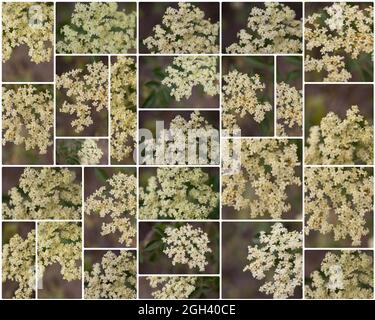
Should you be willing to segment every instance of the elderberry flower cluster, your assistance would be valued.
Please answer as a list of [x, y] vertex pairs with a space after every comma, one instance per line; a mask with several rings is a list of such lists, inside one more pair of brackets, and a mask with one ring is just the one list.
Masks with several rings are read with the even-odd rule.
[[333, 233], [335, 241], [349, 237], [352, 241], [352, 246], [360, 246], [362, 237], [368, 234], [369, 230], [366, 226], [366, 217], [370, 216], [373, 205], [373, 178], [364, 168], [305, 168], [305, 206], [306, 224], [305, 231], [307, 235], [312, 231], [317, 231], [322, 234], [328, 234]]
[[43, 91], [32, 85], [24, 85], [11, 90], [3, 86], [2, 99], [2, 119], [3, 145], [10, 142], [16, 145], [24, 145], [26, 150], [37, 149], [39, 154], [47, 154], [47, 148], [53, 144], [51, 130], [53, 127], [53, 97], [48, 89]]
[[193, 227], [190, 223], [179, 227], [168, 227], [164, 230], [166, 236], [161, 239], [165, 245], [163, 252], [167, 255], [169, 259], [172, 259], [172, 265], [180, 264], [187, 265], [191, 269], [197, 269], [201, 272], [205, 271], [206, 267], [208, 263], [206, 255], [212, 253], [212, 250], [209, 246], [210, 241], [207, 234], [199, 227]]
[[119, 171], [106, 181], [106, 185], [101, 187], [88, 197], [85, 202], [85, 214], [89, 215], [96, 214], [103, 220], [101, 227], [101, 236], [118, 233], [120, 234], [118, 241], [121, 244], [125, 243], [127, 246], [131, 246], [136, 234], [136, 228], [134, 219], [136, 214], [136, 179], [134, 175], [128, 175]]
[[[305, 22], [305, 37], [306, 47], [305, 72], [317, 72], [322, 75], [323, 81], [338, 82], [345, 82], [351, 79], [352, 75], [347, 69], [348, 61], [354, 61], [359, 59], [361, 54], [372, 54], [373, 50], [373, 6], [368, 6], [363, 9], [357, 4], [343, 2], [339, 2], [326, 7], [321, 12], [312, 14], [308, 16]], [[313, 52], [319, 52], [318, 56]]]
[[53, 28], [54, 15], [53, 4], [51, 3], [39, 2], [35, 3], [31, 2], [4, 2], [2, 5], [2, 58], [4, 62], [8, 61], [11, 57], [13, 50], [18, 47], [24, 45], [28, 47], [28, 55], [31, 61], [37, 64], [50, 61], [52, 57], [52, 45], [54, 41]]
[[75, 172], [66, 168], [44, 168], [40, 169], [32, 168], [25, 168], [19, 180], [18, 186], [12, 188], [8, 191], [9, 201], [3, 203], [3, 219], [23, 219], [80, 219], [81, 215], [81, 188], [80, 184], [76, 182], [76, 176]]
[[162, 80], [162, 84], [170, 88], [170, 95], [174, 97], [178, 102], [182, 99], [187, 99], [192, 95], [192, 91], [194, 87], [199, 85], [202, 86], [204, 91], [207, 95], [212, 96], [219, 94], [219, 74], [217, 71], [217, 57], [207, 56], [180, 56], [174, 58], [172, 64], [165, 69], [166, 77]]
[[266, 2], [264, 9], [257, 7], [252, 8], [248, 20], [246, 29], [241, 29], [238, 33], [238, 43], [231, 44], [226, 50], [229, 53], [298, 53], [302, 51], [302, 24], [301, 20], [296, 19], [296, 13], [291, 8], [284, 4], [273, 2]]
[[103, 152], [99, 147], [97, 143], [98, 139], [85, 139], [82, 144], [77, 154], [78, 157], [81, 165], [94, 165], [99, 163], [103, 155]]
[[196, 290], [196, 283], [198, 279], [197, 277], [189, 276], [177, 276], [173, 277], [163, 276], [151, 276], [146, 278], [149, 282], [151, 288], [155, 289], [151, 294], [154, 299], [188, 299], [192, 293]]
[[92, 114], [94, 108], [97, 112], [107, 108], [108, 98], [108, 67], [101, 61], [85, 65], [86, 70], [78, 69], [74, 69], [56, 77], [56, 87], [58, 90], [62, 89], [68, 99], [64, 100], [59, 109], [60, 112], [72, 115], [75, 115], [75, 119], [70, 123], [76, 133], [80, 133], [86, 128], [93, 124]]
[[299, 131], [302, 132], [303, 113], [302, 106], [302, 91], [300, 91], [286, 83], [285, 82], [278, 83], [276, 88], [277, 104], [276, 112], [277, 116], [277, 136], [288, 136], [288, 130], [294, 128], [298, 128]]
[[38, 224], [38, 238], [37, 242], [38, 250], [38, 278], [42, 280], [47, 267], [56, 263], [61, 266], [61, 274], [63, 279], [69, 281], [81, 279], [81, 275], [82, 271], [80, 262], [82, 253], [82, 244], [81, 227], [78, 223], [64, 222], [42, 222]]
[[213, 190], [213, 186], [208, 184], [209, 175], [200, 168], [164, 168], [157, 168], [156, 176], [149, 177], [147, 188], [140, 187], [140, 206], [139, 213], [141, 219], [156, 219], [160, 218], [179, 219], [206, 219], [218, 204], [218, 193]]
[[219, 32], [219, 22], [211, 23], [210, 19], [205, 19], [205, 13], [195, 5], [185, 2], [180, 2], [177, 9], [170, 7], [167, 8], [162, 18], [162, 23], [153, 27], [153, 35], [143, 40], [143, 43], [151, 53], [194, 53], [198, 54], [203, 53], [217, 53], [219, 50], [218, 42]]
[[213, 127], [203, 116], [201, 116], [199, 111], [195, 111], [190, 114], [190, 119], [186, 120], [183, 116], [178, 115], [171, 120], [170, 125], [168, 129], [164, 128], [160, 130], [159, 135], [156, 139], [150, 138], [144, 141], [146, 152], [142, 161], [146, 164], [199, 164], [218, 163], [219, 151], [219, 141], [218, 130]]
[[[252, 218], [270, 216], [274, 219], [279, 219], [292, 208], [288, 200], [288, 188], [301, 185], [301, 180], [296, 174], [296, 170], [300, 164], [297, 153], [297, 145], [285, 139], [243, 139], [241, 142], [241, 166], [240, 170], [222, 176], [222, 205], [231, 207], [238, 212], [244, 210]], [[227, 159], [223, 163], [224, 169], [228, 166]]]
[[263, 122], [266, 112], [272, 111], [272, 105], [267, 101], [263, 103], [259, 101], [258, 96], [265, 88], [265, 84], [260, 81], [260, 76], [257, 74], [251, 77], [236, 70], [233, 70], [223, 77], [224, 84], [222, 88], [223, 93], [222, 108], [222, 119], [224, 128], [232, 131], [240, 128], [237, 122], [238, 117], [243, 118], [248, 115], [258, 123]]
[[134, 11], [127, 13], [123, 10], [119, 10], [117, 2], [92, 2], [88, 3], [78, 2], [75, 5], [70, 24], [64, 25], [59, 31], [62, 36], [62, 40], [58, 41], [56, 46], [57, 52], [62, 53], [128, 53], [130, 49], [135, 49], [136, 45], [136, 12]]
[[372, 164], [373, 160], [373, 127], [360, 113], [358, 106], [352, 106], [346, 113], [346, 118], [342, 120], [333, 112], [329, 112], [321, 121], [319, 126], [312, 126], [309, 131], [309, 135], [306, 142], [307, 146], [305, 149], [305, 160], [307, 164], [323, 164], [327, 165], [334, 164]]
[[258, 290], [277, 299], [285, 299], [293, 296], [296, 288], [302, 285], [302, 242], [303, 236], [301, 232], [295, 231], [289, 231], [280, 223], [272, 224], [270, 233], [262, 231], [259, 237], [260, 245], [249, 246], [247, 259], [249, 264], [242, 270], [251, 272], [252, 276], [258, 280], [266, 279], [266, 273], [273, 271], [272, 280], [265, 282]]
[[121, 161], [130, 155], [134, 150], [136, 146], [136, 128], [137, 124], [136, 105], [137, 100], [136, 91], [137, 80], [136, 79], [136, 64], [132, 58], [124, 57], [117, 57], [117, 61], [111, 66], [111, 109], [110, 113], [111, 119], [111, 157], [119, 161]]
[[118, 255], [111, 251], [108, 251], [103, 255], [100, 263], [95, 263], [92, 267], [92, 271], [85, 271], [84, 275], [85, 291], [85, 299], [136, 299], [136, 284], [137, 280], [136, 273], [136, 260], [134, 255], [130, 251], [121, 250]]
[[310, 284], [305, 286], [305, 296], [309, 299], [373, 299], [373, 258], [365, 252], [344, 250], [346, 251], [327, 252], [318, 270], [313, 271], [309, 276]]
[[36, 254], [35, 245], [35, 230], [33, 230], [28, 233], [26, 238], [24, 240], [20, 235], [16, 234], [10, 238], [9, 242], [3, 245], [2, 254], [2, 282], [6, 282], [8, 280], [16, 282], [18, 286], [14, 293], [12, 298], [17, 299], [28, 299], [33, 297], [35, 290], [35, 252]]

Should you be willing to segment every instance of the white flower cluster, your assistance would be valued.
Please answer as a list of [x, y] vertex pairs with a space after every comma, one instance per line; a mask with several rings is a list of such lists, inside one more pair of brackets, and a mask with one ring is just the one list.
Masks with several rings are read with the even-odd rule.
[[175, 97], [176, 100], [187, 99], [192, 95], [192, 91], [194, 87], [199, 85], [202, 86], [204, 91], [207, 95], [212, 96], [219, 94], [219, 74], [217, 71], [217, 57], [209, 56], [178, 56], [173, 59], [172, 65], [168, 66], [165, 71], [167, 76], [162, 80], [162, 84], [171, 88], [170, 95]]
[[212, 250], [209, 246], [210, 241], [207, 234], [199, 227], [193, 227], [190, 223], [179, 227], [166, 227], [165, 232], [166, 236], [162, 238], [166, 248], [162, 251], [172, 260], [172, 265], [181, 264], [187, 265], [191, 269], [197, 268], [200, 272], [204, 272], [208, 263], [206, 255], [212, 253]]
[[271, 232], [269, 233], [262, 231], [259, 238], [260, 244], [248, 247], [248, 258], [249, 263], [244, 269], [244, 271], [250, 271], [253, 277], [259, 280], [266, 278], [266, 272], [273, 272], [272, 280], [268, 281], [258, 289], [259, 291], [270, 295], [272, 294], [274, 298], [283, 299], [293, 296], [296, 287], [301, 286], [302, 282], [302, 241], [303, 237], [302, 232], [296, 231], [289, 231], [281, 223], [277, 223], [271, 226]]
[[80, 149], [77, 154], [78, 157], [81, 165], [92, 165], [99, 164], [101, 159], [103, 155], [103, 151], [101, 150], [97, 144], [98, 139], [85, 139], [82, 144]]
[[140, 203], [139, 213], [141, 219], [173, 218], [178, 219], [207, 219], [209, 215], [218, 204], [219, 194], [212, 189], [212, 185], [207, 185], [209, 177], [201, 168], [158, 168], [155, 176], [150, 177], [146, 188], [140, 188]]
[[142, 41], [152, 53], [194, 53], [198, 54], [203, 53], [217, 53], [219, 50], [218, 42], [219, 30], [219, 22], [211, 23], [210, 19], [204, 19], [205, 13], [193, 4], [184, 2], [180, 2], [177, 9], [170, 7], [167, 8], [162, 19], [162, 24], [158, 24], [153, 28], [154, 34]]
[[188, 299], [192, 293], [196, 290], [196, 283], [199, 278], [192, 276], [177, 276], [173, 277], [163, 276], [151, 276], [146, 278], [149, 280], [150, 287], [156, 290], [151, 293], [154, 299]]
[[239, 41], [226, 48], [227, 53], [299, 53], [302, 49], [302, 22], [296, 19], [296, 13], [291, 8], [284, 4], [273, 2], [266, 2], [264, 9], [257, 7], [252, 8], [248, 20], [247, 29], [242, 29], [238, 34]]

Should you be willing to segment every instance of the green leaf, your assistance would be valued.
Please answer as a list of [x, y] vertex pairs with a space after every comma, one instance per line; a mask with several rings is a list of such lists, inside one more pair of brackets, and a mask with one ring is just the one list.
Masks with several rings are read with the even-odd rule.
[[156, 92], [154, 91], [152, 91], [148, 97], [147, 97], [142, 106], [142, 107], [146, 107], [145, 108], [154, 106], [156, 99]]
[[153, 73], [158, 79], [163, 80], [165, 78], [165, 74], [161, 68], [159, 67], [157, 67], [153, 69]]
[[102, 168], [96, 168], [95, 170], [95, 174], [98, 180], [102, 182], [105, 182], [109, 177], [108, 173]]
[[145, 246], [145, 250], [146, 252], [150, 252], [160, 248], [162, 246], [163, 242], [159, 239], [158, 240], [154, 240], [148, 243], [146, 247]]
[[146, 82], [145, 85], [146, 86], [149, 88], [156, 89], [160, 87], [161, 85], [162, 84], [158, 81], [151, 80], [151, 81]]

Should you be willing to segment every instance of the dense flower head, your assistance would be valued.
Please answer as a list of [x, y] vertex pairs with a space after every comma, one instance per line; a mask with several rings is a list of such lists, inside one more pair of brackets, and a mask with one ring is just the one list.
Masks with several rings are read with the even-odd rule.
[[280, 223], [272, 224], [270, 233], [262, 231], [259, 237], [259, 245], [249, 246], [247, 259], [249, 263], [243, 270], [251, 272], [252, 276], [258, 280], [265, 279], [268, 272], [273, 273], [272, 280], [268, 281], [259, 288], [259, 291], [269, 295], [273, 295], [273, 298], [280, 299], [285, 299], [293, 296], [296, 288], [302, 285], [302, 241], [303, 237], [302, 232], [296, 231], [289, 231]]
[[24, 145], [26, 150], [37, 149], [39, 154], [46, 154], [47, 148], [53, 144], [51, 130], [53, 127], [53, 99], [52, 95], [48, 89], [39, 91], [37, 86], [29, 85], [23, 85], [13, 89], [8, 89], [3, 86], [2, 99], [2, 117], [3, 145], [10, 142], [16, 145]]
[[172, 259], [172, 265], [180, 264], [187, 265], [191, 269], [197, 269], [201, 272], [205, 271], [206, 267], [208, 263], [206, 255], [212, 253], [212, 250], [209, 246], [210, 241], [207, 234], [199, 227], [195, 227], [190, 224], [186, 224], [179, 227], [168, 227], [164, 230], [166, 236], [161, 239], [165, 245], [163, 252], [167, 255], [169, 259]]
[[3, 203], [3, 218], [8, 219], [58, 219], [62, 220], [73, 219], [80, 219], [81, 215], [81, 184], [76, 182], [76, 176], [75, 172], [66, 168], [46, 168], [41, 169], [31, 168], [25, 168], [19, 180], [19, 185], [8, 190], [9, 202]]
[[192, 293], [196, 290], [196, 283], [199, 278], [192, 276], [151, 276], [146, 278], [149, 282], [151, 288], [155, 289], [151, 294], [154, 299], [188, 299]]
[[296, 14], [291, 8], [284, 4], [273, 2], [266, 2], [264, 9], [257, 7], [252, 8], [248, 20], [246, 29], [241, 29], [238, 33], [238, 43], [231, 44], [226, 50], [229, 53], [298, 53], [302, 51], [302, 22], [296, 19]]
[[136, 140], [137, 132], [136, 130], [137, 124], [136, 105], [137, 101], [136, 90], [137, 86], [136, 73], [136, 64], [132, 58], [120, 56], [122, 57], [117, 57], [117, 61], [111, 66], [111, 157], [119, 161], [121, 161], [132, 153], [136, 146]]
[[[251, 218], [270, 216], [274, 219], [279, 219], [292, 208], [288, 200], [287, 189], [293, 186], [301, 186], [300, 178], [296, 174], [296, 170], [300, 165], [297, 154], [297, 145], [289, 142], [285, 139], [243, 139], [241, 142], [241, 167], [238, 171], [228, 174], [222, 176], [223, 191], [222, 192], [222, 205], [232, 207], [236, 211], [246, 210]], [[223, 161], [224, 170], [228, 164], [227, 161]]]
[[107, 251], [103, 256], [100, 263], [95, 263], [92, 267], [92, 271], [85, 271], [84, 275], [85, 289], [85, 299], [136, 299], [136, 284], [137, 280], [136, 273], [136, 260], [134, 255], [130, 252], [122, 249], [118, 255], [111, 251]]
[[35, 234], [35, 230], [33, 230], [28, 233], [26, 238], [24, 239], [18, 234], [13, 235], [10, 239], [8, 243], [4, 244], [2, 250], [2, 281], [4, 282], [8, 280], [16, 282], [18, 286], [14, 293], [12, 298], [19, 299], [28, 299], [33, 297], [35, 290], [35, 255], [36, 251]]
[[265, 88], [265, 84], [260, 81], [260, 76], [256, 74], [250, 77], [249, 75], [240, 72], [236, 70], [233, 70], [223, 77], [224, 84], [222, 88], [223, 95], [222, 102], [222, 120], [224, 129], [233, 130], [240, 129], [237, 120], [238, 117], [243, 118], [248, 115], [255, 121], [259, 123], [263, 121], [266, 113], [272, 110], [272, 105], [266, 101], [262, 103], [258, 97], [259, 93], [262, 93]]
[[308, 164], [372, 164], [373, 160], [373, 126], [369, 124], [367, 120], [361, 115], [358, 106], [352, 106], [346, 113], [346, 118], [340, 119], [334, 112], [329, 112], [321, 121], [319, 126], [312, 126], [309, 131], [309, 135], [306, 141], [305, 156], [305, 162]]
[[309, 276], [311, 283], [305, 286], [305, 296], [309, 299], [373, 299], [373, 257], [365, 252], [346, 250], [345, 251], [329, 252], [326, 253], [319, 270], [313, 271]]
[[81, 147], [78, 152], [77, 155], [79, 159], [81, 165], [92, 165], [99, 164], [101, 159], [103, 156], [103, 152], [100, 148], [97, 143], [98, 139], [85, 139], [82, 143]]
[[115, 174], [105, 182], [106, 184], [98, 189], [85, 200], [85, 214], [90, 215], [95, 214], [104, 220], [101, 226], [101, 235], [103, 236], [119, 232], [120, 236], [118, 242], [122, 244], [124, 243], [128, 246], [131, 246], [136, 234], [136, 228], [134, 219], [136, 215], [136, 210], [137, 206], [136, 201], [136, 178], [137, 177], [120, 172]]
[[69, 281], [81, 279], [81, 275], [82, 271], [80, 262], [82, 254], [82, 236], [81, 227], [79, 224], [70, 222], [42, 222], [38, 224], [38, 237], [37, 241], [38, 251], [38, 278], [42, 280], [47, 267], [56, 263], [61, 266], [60, 272], [63, 279]]
[[206, 53], [217, 53], [219, 50], [218, 40], [219, 34], [219, 22], [211, 23], [210, 19], [205, 19], [205, 13], [195, 5], [185, 2], [180, 2], [177, 9], [170, 7], [167, 8], [162, 19], [162, 23], [153, 27], [153, 35], [143, 40], [143, 44], [147, 46], [148, 50], [154, 53]]
[[373, 178], [364, 168], [305, 168], [305, 206], [306, 224], [305, 231], [307, 235], [312, 231], [317, 231], [323, 234], [328, 234], [333, 233], [335, 241], [348, 238], [352, 239], [352, 245], [360, 246], [362, 237], [368, 234], [369, 230], [366, 226], [366, 216], [370, 216], [373, 205]]
[[75, 119], [70, 123], [76, 133], [79, 133], [89, 126], [93, 124], [92, 114], [94, 109], [98, 112], [103, 109], [107, 109], [108, 99], [108, 67], [101, 61], [85, 65], [85, 70], [81, 69], [74, 69], [64, 73], [60, 76], [56, 76], [56, 88], [65, 93], [68, 99], [64, 100], [59, 109], [60, 112], [72, 115], [75, 115]]
[[156, 138], [149, 138], [144, 142], [146, 151], [142, 162], [146, 164], [166, 164], [170, 165], [179, 164], [217, 164], [219, 155], [219, 137], [218, 130], [211, 124], [196, 110], [190, 114], [189, 121], [180, 115], [175, 116], [170, 123], [169, 128], [163, 128], [159, 133], [160, 135]]
[[149, 178], [146, 188], [140, 187], [140, 204], [139, 213], [141, 219], [156, 219], [160, 218], [175, 219], [206, 219], [218, 204], [218, 193], [213, 190], [213, 186], [208, 184], [209, 175], [200, 168], [168, 168], [165, 167], [157, 169], [156, 175]]
[[199, 85], [203, 87], [203, 90], [207, 95], [212, 96], [219, 94], [219, 74], [217, 70], [217, 57], [209, 56], [180, 56], [174, 58], [172, 64], [165, 69], [166, 77], [162, 80], [162, 84], [171, 88], [170, 95], [174, 97], [178, 101], [191, 97], [193, 88]]
[[278, 83], [276, 88], [277, 104], [276, 112], [277, 116], [277, 136], [288, 136], [288, 130], [293, 128], [297, 128], [302, 131], [303, 114], [302, 101], [302, 90], [298, 90], [295, 88], [284, 82]]
[[2, 4], [2, 54], [3, 62], [8, 61], [11, 57], [13, 50], [18, 47], [24, 45], [28, 46], [28, 55], [33, 63], [49, 62], [52, 57], [52, 45], [54, 41], [53, 28], [54, 12], [52, 3], [35, 2], [6, 2]]
[[115, 2], [92, 2], [88, 3], [78, 2], [75, 5], [70, 24], [65, 25], [59, 30], [64, 39], [57, 42], [56, 48], [58, 53], [128, 53], [128, 51], [136, 48], [136, 12], [134, 11], [127, 13], [123, 10], [118, 10], [118, 4]]
[[[368, 54], [372, 54], [373, 50], [373, 6], [369, 6], [363, 9], [357, 4], [343, 2], [339, 2], [326, 7], [320, 13], [314, 13], [307, 17], [305, 24], [305, 35], [306, 49], [305, 72], [314, 71], [324, 74], [323, 81], [338, 82], [344, 82], [350, 80], [352, 76], [347, 69], [347, 65], [348, 59], [357, 60], [362, 53]], [[314, 56], [313, 51], [319, 50], [319, 57]]]

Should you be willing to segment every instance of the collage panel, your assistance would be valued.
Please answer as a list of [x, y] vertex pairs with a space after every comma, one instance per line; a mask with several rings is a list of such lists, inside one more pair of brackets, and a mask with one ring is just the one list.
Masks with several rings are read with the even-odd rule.
[[2, 220], [80, 220], [82, 215], [82, 175], [81, 168], [51, 167], [2, 167]]
[[4, 2], [2, 5], [2, 82], [54, 82], [54, 77], [53, 73], [54, 65], [53, 61], [54, 45], [54, 2]]
[[220, 295], [219, 290], [220, 277], [202, 276], [159, 276], [140, 276], [139, 281], [140, 299], [158, 299], [163, 300], [174, 299], [218, 299]]
[[219, 219], [219, 191], [220, 181], [219, 168], [215, 167], [139, 167], [139, 218], [143, 220], [194, 220]]
[[136, 299], [137, 295], [137, 273], [136, 250], [84, 250], [84, 299]]
[[98, 138], [72, 139], [56, 139], [56, 165], [89, 165], [108, 164], [108, 139]]
[[139, 165], [219, 165], [220, 159], [220, 135], [219, 131], [220, 115], [218, 111], [201, 111], [196, 110], [192, 111], [139, 111]]
[[302, 2], [252, 2], [222, 2], [222, 53], [239, 54], [284, 54], [282, 53], [295, 54], [302, 53]]
[[111, 65], [110, 86], [110, 159], [112, 165], [123, 164], [136, 164], [137, 158], [136, 154], [137, 140], [137, 67], [136, 63], [137, 57], [133, 56], [110, 56]]
[[221, 102], [223, 135], [228, 136], [234, 135], [249, 136], [274, 136], [274, 71], [275, 73], [274, 58], [271, 56], [222, 56], [222, 97]]
[[220, 80], [219, 65], [219, 56], [190, 56], [139, 56], [140, 64], [139, 83], [140, 93], [139, 102], [140, 108], [195, 108], [199, 109], [219, 107], [219, 84]]
[[374, 88], [372, 84], [307, 84], [305, 87], [305, 153], [304, 157], [306, 165], [373, 165], [374, 144], [373, 139], [373, 111], [374, 105], [373, 92]]
[[338, 299], [374, 299], [374, 278], [373, 251], [367, 250], [305, 250], [305, 287], [304, 289], [305, 299], [331, 299], [329, 300]]
[[54, 139], [53, 135], [54, 113], [54, 100], [53, 85], [41, 84], [3, 84], [2, 89], [2, 164], [16, 165], [53, 164], [53, 149]]
[[373, 201], [373, 168], [361, 167], [309, 167], [304, 169], [305, 199], [305, 204], [304, 208], [305, 212], [305, 247], [318, 247], [325, 248], [342, 247], [349, 248], [354, 247], [369, 248], [373, 248], [373, 226], [374, 222]]
[[303, 117], [303, 61], [302, 56], [277, 56], [276, 73], [276, 136], [302, 137]]
[[219, 13], [219, 2], [139, 2], [140, 39], [139, 48], [139, 53], [164, 54], [206, 54], [219, 53], [220, 32]]
[[220, 236], [219, 223], [211, 222], [139, 222], [139, 274], [219, 274], [220, 252], [219, 244]]
[[108, 89], [109, 78], [108, 57], [104, 56], [58, 56], [56, 59], [56, 136], [108, 136], [108, 108], [109, 94]]
[[137, 183], [136, 168], [128, 167], [85, 167], [84, 172], [85, 181], [84, 192], [85, 201], [84, 208], [84, 226], [85, 236], [84, 243], [86, 248], [121, 248], [136, 247], [137, 227], [136, 212], [137, 214], [137, 197], [136, 193]]
[[120, 54], [135, 53], [137, 45], [136, 35], [137, 15], [136, 2], [123, 2], [56, 2], [56, 52], [59, 54]]
[[373, 12], [373, 2], [360, 2], [345, 1], [341, 2], [309, 2], [305, 4], [305, 26], [304, 30], [305, 46], [305, 81], [312, 82], [373, 82], [373, 54], [374, 38], [373, 27], [374, 23]]
[[34, 222], [2, 222], [2, 299], [35, 299], [36, 295], [35, 289], [36, 285], [36, 228]]
[[37, 295], [39, 299], [82, 299], [82, 225], [78, 222], [52, 222], [38, 222], [37, 227]]
[[222, 298], [227, 299], [302, 299], [303, 262], [303, 235], [301, 222], [224, 222], [222, 226]]
[[[301, 165], [302, 157], [302, 139], [258, 139], [225, 139], [223, 145], [221, 181], [222, 185], [221, 202], [223, 219], [258, 219], [277, 220], [281, 219], [296, 220], [302, 220], [302, 169]], [[234, 158], [229, 156], [234, 152]], [[241, 160], [240, 164], [237, 159]]]

